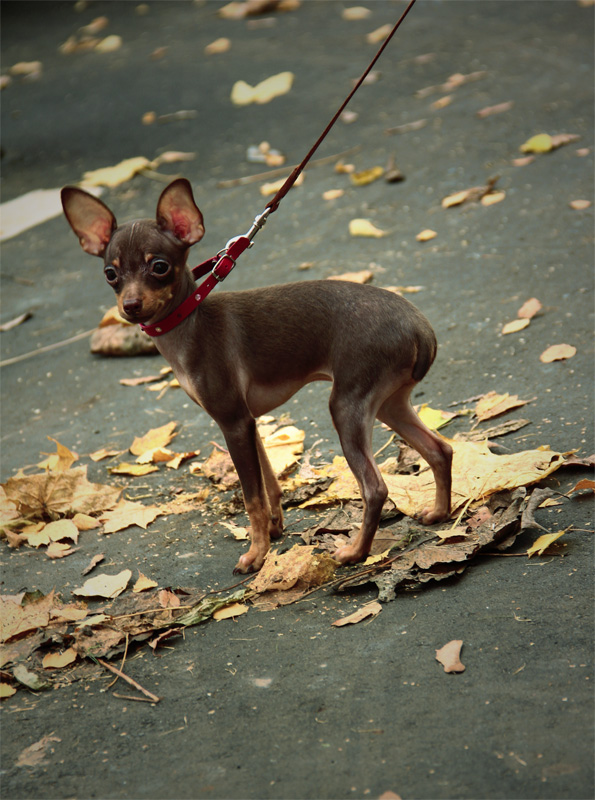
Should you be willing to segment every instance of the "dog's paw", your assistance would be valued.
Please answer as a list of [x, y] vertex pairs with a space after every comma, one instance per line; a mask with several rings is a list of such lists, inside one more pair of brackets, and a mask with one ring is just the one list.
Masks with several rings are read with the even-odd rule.
[[263, 564], [267, 554], [259, 556], [250, 550], [240, 557], [232, 573], [237, 575], [250, 574], [259, 571]]
[[344, 545], [336, 550], [332, 556], [335, 560], [344, 565], [357, 563], [365, 559], [369, 553], [363, 552], [352, 545]]
[[448, 512], [441, 509], [431, 508], [424, 508], [422, 512], [416, 516], [417, 520], [424, 525], [430, 525], [441, 522], [448, 518], [449, 514]]

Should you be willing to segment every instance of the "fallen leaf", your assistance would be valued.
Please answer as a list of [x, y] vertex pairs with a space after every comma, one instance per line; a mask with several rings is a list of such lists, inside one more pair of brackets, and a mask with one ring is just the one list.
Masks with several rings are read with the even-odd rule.
[[243, 2], [235, 1], [227, 4], [219, 9], [218, 14], [223, 18], [239, 20], [244, 18], [274, 11], [284, 12], [296, 10], [300, 5], [301, 0], [243, 0]]
[[264, 104], [279, 96], [283, 95], [290, 91], [293, 83], [294, 77], [293, 73], [287, 71], [276, 74], [270, 77], [253, 87], [242, 80], [235, 83], [232, 89], [231, 96], [231, 101], [236, 105], [242, 106], [254, 103], [260, 104]]
[[567, 344], [561, 344], [548, 347], [540, 356], [540, 360], [544, 363], [550, 363], [559, 360], [565, 360], [571, 358], [576, 354], [577, 350], [575, 347]]
[[56, 453], [52, 454], [42, 453], [49, 457], [35, 465], [41, 469], [45, 469], [58, 472], [68, 470], [78, 458], [78, 454], [71, 451], [65, 446], [61, 444], [56, 440], [48, 436], [47, 438], [56, 444]]
[[0, 682], [0, 699], [6, 699], [12, 696], [16, 693], [17, 689], [14, 687], [4, 682]]
[[51, 541], [58, 542], [66, 539], [70, 539], [76, 543], [78, 539], [79, 530], [73, 521], [68, 519], [64, 519], [48, 523], [45, 527], [43, 532], [48, 536]]
[[365, 19], [369, 16], [371, 12], [368, 8], [360, 6], [353, 6], [355, 7], [344, 8], [341, 13], [342, 19], [350, 21], [355, 21]]
[[500, 191], [496, 192], [492, 192], [485, 194], [481, 197], [480, 201], [483, 206], [490, 206], [494, 204], [498, 203], [505, 199], [506, 195], [505, 191]]
[[44, 669], [61, 669], [73, 663], [77, 659], [78, 655], [76, 651], [72, 648], [69, 648], [60, 653], [47, 653], [42, 660], [42, 665]]
[[[264, 183], [259, 189], [261, 196], [266, 196], [277, 193], [285, 183], [286, 178], [282, 178], [277, 181]], [[292, 189], [300, 186], [303, 184], [305, 177], [305, 173], [302, 172], [293, 184]]]
[[86, 575], [94, 569], [97, 564], [104, 560], [105, 557], [104, 554], [96, 554], [91, 560], [87, 566], [82, 572], [82, 575]]
[[433, 239], [437, 236], [437, 232], [431, 229], [425, 229], [416, 235], [416, 240], [420, 242], [424, 242], [429, 241]]
[[549, 152], [559, 147], [579, 140], [581, 136], [574, 134], [564, 134], [550, 135], [546, 133], [542, 133], [532, 137], [519, 147], [520, 151], [524, 153], [534, 153], [539, 154]]
[[366, 35], [366, 42], [370, 44], [377, 44], [385, 40], [392, 30], [392, 25], [388, 23], [372, 31]]
[[234, 538], [239, 541], [246, 541], [250, 539], [249, 532], [247, 528], [238, 526], [233, 523], [221, 520], [219, 523], [228, 529], [232, 534]]
[[502, 335], [505, 335], [518, 332], [523, 329], [527, 327], [530, 323], [530, 318], [519, 318], [508, 323], [503, 326], [501, 331]]
[[72, 590], [73, 595], [88, 597], [100, 597], [108, 599], [117, 597], [124, 591], [132, 575], [131, 569], [126, 569], [115, 575], [101, 574], [86, 581], [83, 586]]
[[446, 673], [460, 673], [464, 671], [465, 667], [460, 660], [460, 654], [463, 644], [463, 640], [452, 640], [441, 648], [436, 651], [436, 660], [442, 664]]
[[224, 619], [235, 618], [248, 612], [249, 608], [247, 605], [239, 603], [233, 603], [216, 610], [213, 614], [213, 619], [220, 621]]
[[386, 232], [376, 227], [373, 223], [366, 219], [357, 218], [351, 220], [349, 223], [349, 232], [351, 236], [358, 236], [365, 237], [380, 238], [388, 234]]
[[454, 206], [459, 205], [465, 202], [468, 198], [472, 190], [468, 189], [467, 190], [463, 190], [443, 198], [441, 204], [443, 208], [448, 208]]
[[209, 44], [203, 49], [206, 55], [220, 54], [226, 52], [230, 49], [231, 45], [231, 41], [225, 37], [220, 37]]
[[527, 555], [530, 557], [535, 554], [542, 555], [550, 545], [562, 536], [569, 529], [566, 529], [561, 531], [540, 536], [527, 551]]
[[51, 542], [46, 551], [46, 556], [51, 559], [58, 559], [63, 558], [74, 553], [79, 548], [72, 548], [69, 544], [61, 542]]
[[34, 672], [22, 664], [18, 664], [12, 671], [13, 677], [20, 683], [33, 691], [40, 691], [49, 688], [50, 684]]
[[14, 65], [8, 69], [11, 75], [31, 79], [36, 79], [40, 77], [42, 72], [42, 61], [33, 61], [27, 62], [23, 61], [14, 64]]
[[498, 104], [482, 108], [476, 112], [476, 116], [481, 119], [497, 114], [503, 113], [512, 109], [514, 105], [514, 101], [506, 101]]
[[89, 454], [89, 457], [95, 462], [99, 461], [106, 458], [110, 458], [121, 454], [125, 451], [115, 449], [101, 448], [94, 452]]
[[96, 52], [103, 53], [108, 53], [113, 52], [119, 49], [122, 45], [123, 41], [121, 36], [117, 35], [111, 35], [99, 41], [95, 48]]
[[570, 202], [569, 205], [573, 210], [585, 210], [591, 206], [591, 201], [589, 200], [578, 199]]
[[374, 278], [374, 273], [370, 270], [360, 270], [362, 271], [344, 273], [340, 275], [333, 276], [329, 276], [327, 280], [340, 280], [363, 284], [370, 282]]
[[141, 572], [139, 572], [139, 577], [135, 583], [132, 589], [133, 593], [138, 593], [143, 592], [158, 586], [158, 583], [152, 579], [149, 578]]
[[542, 309], [542, 305], [540, 301], [536, 298], [531, 298], [525, 302], [517, 312], [517, 317], [524, 319], [531, 319]]
[[72, 519], [72, 521], [76, 527], [79, 531], [86, 530], [90, 530], [95, 529], [101, 527], [101, 526], [98, 520], [86, 514], [76, 513]]
[[350, 615], [339, 618], [332, 623], [332, 626], [339, 627], [350, 624], [356, 624], [371, 616], [375, 618], [382, 610], [382, 605], [375, 601], [371, 603], [368, 603]]
[[52, 733], [42, 737], [40, 740], [26, 748], [21, 752], [15, 764], [18, 767], [35, 767], [44, 764], [47, 751], [53, 752], [52, 742], [61, 742], [61, 739]]
[[491, 391], [484, 395], [478, 402], [474, 410], [475, 415], [479, 421], [484, 421], [500, 415], [514, 408], [518, 408], [531, 401], [521, 401], [517, 395], [510, 395], [509, 393], [501, 394]]
[[426, 404], [422, 404], [417, 413], [424, 424], [432, 430], [437, 430], [447, 424], [458, 415], [455, 413], [432, 408]]
[[535, 156], [531, 155], [526, 156], [513, 159], [512, 162], [513, 166], [520, 167], [528, 165], [535, 161]]
[[111, 474], [116, 474], [134, 476], [143, 476], [159, 470], [157, 466], [149, 464], [128, 463], [122, 462], [116, 466], [108, 468]]
[[108, 167], [84, 173], [81, 186], [86, 189], [89, 187], [99, 186], [116, 187], [127, 181], [150, 166], [150, 161], [144, 157], [133, 157], [135, 158], [125, 159], [118, 164], [112, 167]]
[[303, 451], [303, 444], [305, 437], [305, 431], [299, 429], [294, 426], [286, 426], [276, 431], [263, 439], [263, 443], [268, 457], [274, 472], [278, 476], [282, 474], [292, 466], [296, 464]]
[[16, 317], [0, 325], [0, 331], [5, 332], [13, 329], [29, 319], [33, 316], [32, 312], [24, 312]]
[[101, 515], [100, 520], [104, 525], [104, 533], [109, 534], [126, 528], [135, 525], [145, 529], [161, 512], [158, 507], [150, 506], [146, 506], [139, 502], [132, 502], [122, 498], [118, 503], [113, 510], [105, 512]]
[[595, 491], [595, 481], [588, 479], [582, 479], [577, 482], [575, 486], [566, 493], [568, 495], [578, 491], [586, 490]]
[[296, 545], [290, 550], [280, 555], [276, 550], [270, 551], [266, 558], [263, 566], [249, 587], [255, 592], [260, 593], [268, 591], [286, 591], [293, 588], [299, 582], [306, 587], [321, 585], [331, 579], [338, 564], [326, 554], [315, 553], [316, 547]]
[[149, 430], [144, 436], [135, 438], [130, 448], [131, 453], [138, 456], [143, 454], [148, 451], [153, 450], [159, 447], [166, 447], [176, 434], [174, 432], [178, 422], [172, 421], [157, 428]]
[[384, 173], [384, 168], [380, 166], [376, 166], [359, 172], [354, 172], [350, 174], [350, 181], [352, 185], [359, 186], [367, 185], [379, 179]]
[[453, 99], [453, 95], [447, 95], [441, 98], [440, 98], [432, 103], [430, 107], [436, 110], [440, 110], [446, 107], [452, 103]]

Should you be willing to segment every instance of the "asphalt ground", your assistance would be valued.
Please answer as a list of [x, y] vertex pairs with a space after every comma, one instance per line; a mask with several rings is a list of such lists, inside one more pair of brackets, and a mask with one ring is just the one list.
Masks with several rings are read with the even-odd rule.
[[[523, 556], [480, 559], [459, 578], [400, 595], [371, 622], [335, 629], [329, 623], [375, 597], [373, 586], [344, 595], [322, 593], [282, 609], [192, 628], [158, 658], [145, 647], [130, 655], [126, 670], [162, 698], [157, 706], [118, 699], [105, 689], [111, 679], [94, 663], [59, 680], [53, 692], [20, 692], [2, 703], [2, 795], [7, 798], [376, 798], [389, 791], [406, 798], [591, 798], [593, 794], [593, 604], [592, 499], [575, 498], [536, 516], [549, 531], [570, 527], [555, 555], [529, 560]], [[220, 292], [371, 268], [375, 285], [423, 285], [413, 301], [432, 320], [440, 345], [438, 358], [413, 399], [440, 408], [494, 389], [533, 400], [516, 413], [532, 425], [498, 441], [503, 453], [542, 445], [587, 456], [593, 453], [593, 207], [579, 211], [568, 204], [577, 199], [593, 200], [593, 7], [577, 2], [435, 2], [419, 0], [379, 63], [377, 82], [362, 87], [350, 105], [358, 120], [335, 125], [317, 158], [360, 147], [346, 158], [360, 171], [394, 159], [406, 180], [354, 187], [329, 164], [308, 169], [303, 185], [291, 191]], [[92, 2], [79, 12], [71, 2], [9, 2], [2, 3], [2, 75], [17, 62], [42, 61], [38, 80], [15, 77], [2, 94], [2, 200], [77, 182], [89, 170], [171, 150], [197, 153], [194, 161], [160, 167], [160, 172], [189, 178], [205, 218], [207, 234], [192, 256], [196, 264], [247, 228], [265, 203], [257, 182], [222, 189], [219, 181], [253, 175], [264, 167], [246, 161], [246, 148], [266, 140], [295, 164], [300, 161], [375, 51], [364, 36], [400, 15], [401, 2], [372, 2], [366, 20], [344, 20], [342, 2], [305, 2], [296, 10], [238, 22], [220, 18], [215, 3], [155, 2], [141, 16], [135, 2]], [[109, 443], [124, 449], [135, 435], [175, 418], [181, 425], [175, 448], [210, 450], [209, 442], [223, 439], [209, 419], [178, 390], [163, 395], [120, 386], [120, 378], [154, 373], [162, 364], [160, 357], [101, 358], [90, 355], [88, 338], [1, 367], [2, 481], [38, 461], [51, 436], [80, 453], [92, 480], [107, 481], [106, 467], [85, 455]], [[104, 552], [110, 569], [138, 568], [164, 586], [228, 587], [240, 547], [207, 509], [99, 539], [88, 531], [74, 555], [54, 562], [27, 548], [11, 550], [2, 542], [2, 593], [59, 589], [67, 598], [93, 554]], [[61, 216], [2, 243], [2, 322], [32, 311], [29, 321], [1, 334], [2, 359], [7, 361], [93, 328], [114, 300], [97, 261], [84, 254]], [[313, 385], [280, 409], [306, 430], [306, 449], [316, 444], [324, 461], [340, 451], [327, 411], [328, 385]], [[152, 215], [163, 183], [141, 175], [102, 195], [121, 221]], [[230, 102], [231, 87], [240, 78], [252, 85], [285, 69], [296, 75], [291, 92], [266, 104], [237, 107]], [[113, 52], [60, 53], [58, 47], [81, 27], [104, 14], [123, 45]], [[491, 207], [472, 202], [445, 211], [441, 198], [496, 177], [507, 197]], [[197, 488], [204, 480], [181, 471], [174, 479], [161, 473], [126, 483], [131, 496]], [[522, 143], [537, 133], [578, 134], [581, 139], [515, 167]], [[436, 648], [454, 638], [464, 640], [465, 673], [447, 676], [434, 658]], [[528, 297], [539, 297], [544, 309], [525, 331], [502, 337], [501, 330]], [[50, 733], [56, 738], [37, 767], [17, 766], [20, 753]], [[389, 235], [376, 239], [349, 237], [348, 222], [365, 216]], [[547, 346], [561, 343], [577, 347], [574, 358], [545, 364], [538, 358]], [[587, 473], [566, 468], [546, 483], [563, 493]], [[473, 72], [486, 73], [474, 81], [419, 97], [418, 91]], [[191, 118], [143, 126], [143, 114], [164, 115], [192, 109]], [[290, 539], [310, 522], [302, 511], [288, 512]], [[232, 41], [227, 54], [206, 55], [203, 48], [221, 36]], [[509, 100], [511, 110], [479, 120], [476, 111]], [[398, 135], [385, 130], [427, 118], [426, 126]], [[321, 195], [333, 187], [346, 189], [341, 199], [326, 202]], [[415, 236], [428, 227], [438, 234], [423, 244]], [[469, 427], [464, 419], [447, 428], [448, 436]], [[512, 552], [523, 553], [531, 541], [521, 540]]]

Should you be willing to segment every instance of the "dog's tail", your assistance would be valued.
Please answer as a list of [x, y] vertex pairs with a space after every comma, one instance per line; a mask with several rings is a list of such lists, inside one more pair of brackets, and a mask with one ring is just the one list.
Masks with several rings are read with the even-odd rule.
[[420, 382], [425, 376], [430, 368], [435, 358], [437, 350], [437, 341], [434, 332], [428, 324], [429, 330], [422, 335], [418, 337], [417, 348], [417, 355], [412, 374], [413, 379]]

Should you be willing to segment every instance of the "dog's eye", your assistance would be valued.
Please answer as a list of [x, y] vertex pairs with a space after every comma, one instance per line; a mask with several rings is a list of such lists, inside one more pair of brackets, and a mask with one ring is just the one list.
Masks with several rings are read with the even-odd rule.
[[164, 277], [169, 273], [170, 269], [170, 264], [166, 261], [162, 259], [155, 259], [150, 263], [151, 272], [155, 275], [159, 277]]
[[109, 265], [105, 267], [104, 272], [106, 279], [109, 284], [113, 286], [117, 283], [118, 276], [116, 271], [114, 267]]

